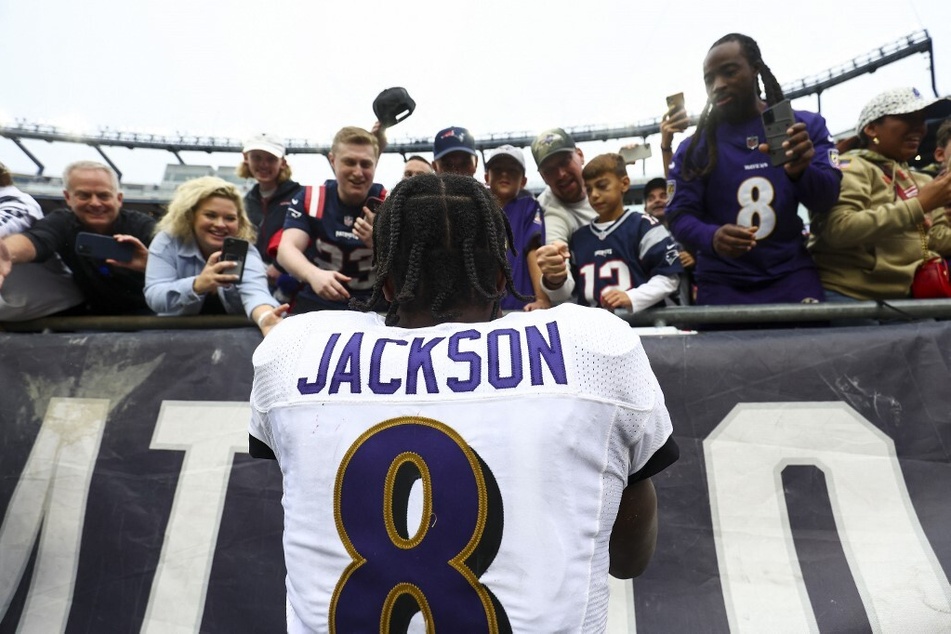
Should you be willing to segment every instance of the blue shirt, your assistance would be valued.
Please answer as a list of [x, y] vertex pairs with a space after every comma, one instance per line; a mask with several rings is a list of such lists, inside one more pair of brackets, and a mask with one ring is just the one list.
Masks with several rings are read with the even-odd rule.
[[601, 294], [610, 288], [625, 291], [642, 285], [655, 275], [676, 275], [684, 272], [679, 259], [679, 249], [667, 230], [654, 217], [628, 210], [618, 219], [606, 227], [599, 228], [595, 223], [588, 224], [575, 231], [570, 240], [571, 268], [575, 283], [575, 292], [579, 304], [595, 307], [601, 306]]
[[[375, 279], [373, 273], [373, 251], [352, 232], [355, 219], [363, 215], [363, 203], [356, 206], [346, 205], [339, 199], [336, 180], [329, 178], [321, 188], [302, 188], [292, 200], [285, 217], [284, 229], [293, 228], [306, 232], [313, 242], [304, 253], [322, 270], [336, 271], [350, 277], [351, 281], [343, 284], [353, 298], [369, 299]], [[301, 295], [327, 308], [345, 309], [349, 301], [341, 302], [330, 302], [321, 298], [307, 286], [301, 290]], [[382, 185], [374, 183], [367, 196], [385, 198], [386, 192]], [[308, 209], [306, 192], [310, 190], [310, 209]]]
[[[194, 280], [206, 266], [206, 260], [194, 241], [184, 242], [163, 231], [155, 236], [149, 248], [149, 256], [145, 274], [145, 297], [149, 307], [160, 316], [196, 315], [200, 313], [205, 296], [196, 294], [193, 289]], [[261, 305], [278, 306], [278, 302], [269, 294], [264, 264], [256, 248], [252, 244], [248, 249], [242, 282], [218, 289], [218, 296], [228, 315], [244, 313], [250, 318], [253, 309]]]

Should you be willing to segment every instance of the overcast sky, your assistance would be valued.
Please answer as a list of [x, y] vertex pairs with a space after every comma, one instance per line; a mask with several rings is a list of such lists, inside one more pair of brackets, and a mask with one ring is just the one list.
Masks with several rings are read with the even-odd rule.
[[[486, 0], [480, 2], [388, 1], [335, 2], [292, 0], [212, 2], [204, 0], [83, 0], [0, 0], [0, 59], [5, 60], [0, 122], [22, 119], [93, 132], [102, 127], [131, 131], [241, 137], [260, 131], [327, 143], [342, 125], [372, 125], [372, 100], [384, 87], [404, 85], [418, 104], [413, 116], [389, 131], [391, 140], [426, 137], [449, 125], [467, 126], [476, 137], [501, 132], [537, 132], [549, 127], [635, 123], [661, 114], [667, 94], [684, 91], [689, 112], [700, 112], [705, 98], [700, 65], [711, 43], [730, 31], [744, 32], [758, 40], [765, 60], [782, 84], [815, 74], [924, 28], [934, 39], [938, 91], [951, 95], [951, 3], [944, 0], [750, 2], [639, 2], [616, 0], [593, 2]], [[931, 94], [928, 57], [918, 55], [825, 92], [821, 108], [833, 134], [852, 128], [862, 105], [878, 91], [909, 84]], [[165, 152], [106, 148], [129, 182], [158, 182], [173, 156]], [[26, 144], [55, 175], [71, 160], [100, 157], [89, 147], [27, 140]], [[310, 185], [332, 176], [322, 156], [289, 156], [297, 180]], [[16, 171], [31, 173], [36, 168], [10, 140], [0, 138], [0, 159]], [[398, 155], [383, 155], [376, 179], [389, 187], [398, 179], [402, 160]], [[192, 164], [234, 165], [239, 156], [184, 153], [183, 159]], [[587, 157], [619, 147], [614, 141], [585, 147]], [[795, 108], [816, 110], [815, 97], [796, 101]], [[647, 176], [661, 173], [657, 159], [647, 163]]]

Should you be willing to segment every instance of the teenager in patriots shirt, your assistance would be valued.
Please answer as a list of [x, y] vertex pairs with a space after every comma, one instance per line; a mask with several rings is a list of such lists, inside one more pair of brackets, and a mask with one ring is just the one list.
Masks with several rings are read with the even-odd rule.
[[298, 294], [292, 312], [299, 313], [325, 309], [346, 309], [352, 296], [361, 299], [370, 295], [374, 280], [372, 266], [372, 234], [373, 212], [367, 205], [370, 198], [383, 199], [387, 195], [384, 186], [373, 182], [380, 149], [378, 138], [370, 132], [357, 127], [348, 126], [340, 130], [335, 137], [329, 157], [336, 178], [328, 180], [319, 188], [304, 187], [292, 200], [287, 212], [277, 257], [278, 262], [294, 277], [307, 285]]
[[[697, 303], [718, 305], [822, 301], [824, 297], [818, 274], [803, 241], [803, 224], [797, 212], [801, 203], [814, 215], [826, 212], [838, 200], [840, 177], [838, 156], [822, 116], [798, 110], [784, 146], [791, 160], [779, 168], [770, 165], [761, 113], [784, 98], [778, 83], [763, 61], [757, 43], [746, 35], [732, 33], [715, 42], [704, 62], [704, 79], [709, 99], [693, 136], [680, 145], [671, 164], [667, 212], [671, 231], [677, 240], [698, 256], [695, 277], [698, 286]], [[763, 79], [767, 100], [761, 99], [758, 78]]]

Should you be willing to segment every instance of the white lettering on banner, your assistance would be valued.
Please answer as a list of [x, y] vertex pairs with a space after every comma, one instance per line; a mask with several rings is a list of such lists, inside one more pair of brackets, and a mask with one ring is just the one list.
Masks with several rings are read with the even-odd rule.
[[829, 496], [845, 554], [873, 631], [946, 631], [951, 623], [951, 588], [914, 512], [891, 439], [843, 402], [739, 404], [703, 442], [717, 555], [727, 614], [731, 632], [819, 631], [795, 552], [783, 491], [782, 472], [787, 465], [814, 465], [824, 472], [829, 488]]
[[185, 451], [185, 455], [142, 629], [143, 633], [168, 632], [196, 632], [200, 630], [208, 582], [230, 475], [235, 453], [247, 452], [250, 407], [247, 403], [219, 402], [163, 401], [150, 448]]
[[52, 398], [34, 444], [13, 494], [0, 530], [0, 620], [5, 615], [22, 578], [38, 534], [40, 541], [29, 591], [17, 631], [51, 633], [64, 631], [74, 588], [88, 490], [109, 409], [109, 399]]

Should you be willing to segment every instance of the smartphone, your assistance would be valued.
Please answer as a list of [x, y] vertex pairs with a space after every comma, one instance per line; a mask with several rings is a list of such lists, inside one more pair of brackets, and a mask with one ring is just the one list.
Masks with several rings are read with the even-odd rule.
[[75, 247], [76, 255], [102, 260], [110, 259], [120, 262], [130, 262], [135, 254], [135, 244], [118, 242], [113, 236], [102, 235], [89, 232], [80, 232], [77, 236]]
[[626, 164], [633, 164], [640, 160], [648, 158], [652, 156], [651, 148], [649, 143], [628, 147], [624, 147], [620, 149], [620, 154]]
[[366, 201], [365, 206], [370, 209], [370, 212], [377, 213], [380, 207], [383, 203], [383, 199], [376, 197], [369, 197]]
[[674, 109], [678, 107], [683, 108], [685, 107], [684, 96], [683, 91], [666, 97], [666, 101], [669, 111]]
[[249, 246], [249, 242], [241, 239], [228, 237], [224, 241], [220, 261], [233, 261], [239, 264], [228, 271], [228, 273], [239, 276], [236, 283], [241, 283], [243, 276], [243, 272]]
[[769, 108], [762, 113], [762, 118], [766, 134], [766, 142], [769, 146], [769, 154], [772, 166], [780, 166], [792, 160], [792, 156], [786, 156], [786, 149], [781, 146], [788, 138], [787, 131], [795, 122], [791, 103], [788, 99], [780, 102]]

